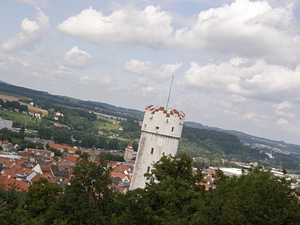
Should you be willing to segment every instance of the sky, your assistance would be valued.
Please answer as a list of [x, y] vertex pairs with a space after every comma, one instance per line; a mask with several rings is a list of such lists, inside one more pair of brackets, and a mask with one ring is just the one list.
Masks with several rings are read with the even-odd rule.
[[68, 96], [84, 100], [98, 101], [132, 109], [143, 110], [149, 104], [166, 107], [171, 84], [174, 77], [170, 100], [168, 106], [182, 111], [186, 114], [186, 120], [224, 129], [241, 131], [253, 135], [300, 145], [300, 0], [277, 0], [261, 1], [239, 0], [232, 1], [226, 0], [118, 0], [114, 1], [104, 0], [0, 0], [0, 80], [19, 86], [46, 91], [51, 94]]

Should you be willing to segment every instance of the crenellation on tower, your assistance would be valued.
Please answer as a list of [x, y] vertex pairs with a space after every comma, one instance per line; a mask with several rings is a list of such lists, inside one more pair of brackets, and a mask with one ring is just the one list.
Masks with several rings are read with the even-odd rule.
[[138, 188], [145, 188], [146, 179], [144, 176], [145, 173], [150, 172], [153, 163], [158, 161], [163, 154], [168, 155], [168, 154], [175, 155], [177, 151], [179, 142], [181, 136], [185, 114], [182, 112], [175, 109], [166, 109], [163, 107], [155, 107], [152, 105], [150, 105], [145, 108], [145, 111], [143, 121], [141, 129], [141, 134], [137, 156], [132, 180], [130, 188], [132, 190]]

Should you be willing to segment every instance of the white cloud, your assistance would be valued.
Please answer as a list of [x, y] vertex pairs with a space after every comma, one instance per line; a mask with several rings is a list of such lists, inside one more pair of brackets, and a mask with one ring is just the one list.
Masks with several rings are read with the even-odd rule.
[[[227, 84], [232, 83], [239, 83], [240, 79], [239, 69], [234, 65], [236, 62], [232, 63], [232, 62], [223, 63], [219, 65], [211, 64], [206, 65], [201, 67], [198, 63], [192, 62], [189, 69], [185, 72], [184, 77], [182, 80], [178, 82], [178, 85], [187, 89], [196, 88], [194, 89], [209, 91], [217, 91], [215, 90], [221, 91], [225, 89]], [[235, 61], [237, 60], [232, 60]]]
[[74, 67], [80, 69], [84, 69], [96, 63], [97, 61], [97, 59], [93, 58], [88, 52], [80, 50], [77, 46], [75, 46], [68, 52], [67, 52], [64, 58], [64, 63], [68, 66]]
[[291, 113], [293, 112], [285, 111], [277, 111], [274, 113], [278, 116], [293, 119], [291, 118], [295, 118], [295, 114]]
[[123, 67], [124, 70], [138, 75], [142, 77], [148, 77], [157, 82], [163, 82], [169, 79], [182, 65], [182, 63], [168, 64], [164, 64], [159, 67], [152, 62], [148, 61], [142, 61], [135, 59], [131, 59], [131, 60], [125, 63]]
[[152, 92], [155, 88], [149, 86], [145, 88], [143, 88], [144, 93], [145, 92]]
[[149, 78], [147, 77], [134, 77], [136, 78], [132, 79], [132, 82], [138, 85], [145, 86], [147, 86], [149, 82]]
[[249, 98], [260, 99], [266, 101], [282, 101], [282, 99], [288, 99], [296, 100], [298, 95], [298, 91], [300, 87], [300, 64], [294, 69], [287, 67], [267, 64], [264, 60], [252, 60], [239, 58], [235, 58], [217, 65], [215, 64], [209, 64], [205, 66], [199, 66], [196, 62], [191, 63], [190, 68], [185, 73], [183, 78], [177, 83], [181, 88], [186, 90], [195, 89], [199, 91], [204, 91], [212, 93], [227, 94], [240, 96], [244, 98]]
[[51, 79], [65, 77], [70, 74], [70, 70], [62, 65], [48, 64], [36, 63], [29, 60], [18, 57], [5, 56], [5, 55], [0, 54], [0, 70], [2, 73], [9, 74], [16, 80], [18, 80], [18, 77], [28, 77], [33, 76], [43, 78]]
[[108, 76], [104, 76], [106, 77], [101, 78], [100, 83], [102, 86], [110, 86], [114, 84], [115, 83], [117, 82], [112, 78]]
[[246, 114], [241, 118], [244, 119], [249, 120], [257, 116], [257, 115], [252, 112], [250, 112]]
[[246, 98], [243, 97], [238, 95], [233, 95], [230, 97], [231, 101], [239, 103], [242, 103], [246, 101]]
[[300, 46], [299, 23], [293, 13], [293, 4], [279, 7], [272, 7], [267, 1], [260, 1], [252, 2], [248, 0], [237, 0], [229, 5], [226, 4], [218, 8], [213, 8], [200, 12], [197, 19], [191, 18], [185, 27], [175, 29], [173, 24], [178, 16], [173, 19], [171, 12], [162, 11], [160, 6], [149, 5], [143, 10], [138, 10], [130, 8], [122, 7], [118, 4], [112, 7], [112, 14], [105, 16], [91, 7], [82, 11], [80, 14], [69, 18], [57, 26], [60, 31], [83, 39], [96, 44], [103, 45], [121, 44], [124, 45], [141, 45], [153, 48], [181, 47], [227, 54], [250, 58], [255, 58], [264, 57], [267, 63], [278, 64], [282, 64], [295, 66], [300, 60]]
[[85, 75], [85, 76], [79, 78], [80, 83], [83, 84], [90, 84], [91, 81], [92, 83], [92, 79], [89, 75]]
[[293, 106], [293, 105], [287, 101], [284, 101], [280, 103], [275, 105], [276, 110], [275, 113], [277, 116], [287, 118], [291, 118], [289, 119], [295, 118], [295, 115], [292, 111], [291, 113]]
[[176, 31], [176, 36], [177, 42], [187, 47], [204, 49], [218, 52], [238, 55], [246, 57], [264, 57], [267, 62], [281, 64], [290, 64], [294, 65], [299, 62], [300, 57], [297, 53], [300, 49], [299, 22], [294, 18], [292, 4], [285, 7], [272, 8], [267, 1], [250, 2], [249, 0], [237, 0], [230, 5], [225, 5], [218, 8], [213, 8], [201, 12], [198, 17], [197, 23], [193, 26], [180, 29]]
[[34, 46], [40, 42], [40, 38], [49, 27], [50, 26], [49, 21], [49, 19], [40, 8], [36, 7], [36, 20], [32, 20], [32, 21], [27, 18], [24, 19], [21, 23], [21, 32], [15, 35], [14, 37], [6, 39], [0, 41], [0, 48], [5, 51], [10, 52], [17, 52], [22, 49], [29, 50], [29, 51], [33, 50]]
[[281, 110], [287, 108], [288, 109], [292, 108], [292, 103], [291, 105], [288, 101], [284, 101], [284, 102], [277, 104], [276, 108], [277, 110]]
[[282, 118], [280, 118], [275, 122], [279, 125], [282, 126], [283, 125], [287, 125], [289, 123], [286, 119]]
[[61, 32], [76, 36], [93, 43], [101, 45], [111, 45], [115, 43], [127, 45], [144, 45], [156, 48], [162, 46], [170, 46], [170, 37], [173, 31], [171, 24], [171, 18], [170, 14], [164, 11], [163, 12], [159, 6], [147, 6], [144, 10], [140, 11], [123, 8], [125, 9], [117, 8], [109, 16], [105, 16], [100, 12], [98, 12], [91, 7], [82, 11], [80, 14], [69, 18], [57, 26], [57, 27]]

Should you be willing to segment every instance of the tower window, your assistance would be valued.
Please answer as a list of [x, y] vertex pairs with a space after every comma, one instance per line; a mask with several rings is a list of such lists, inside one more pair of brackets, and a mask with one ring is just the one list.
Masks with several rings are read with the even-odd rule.
[[151, 148], [151, 154], [153, 154], [154, 150], [154, 148]]
[[175, 131], [174, 130], [174, 127], [172, 127], [171, 132]]
[[148, 174], [150, 171], [150, 166], [148, 166], [147, 171]]
[[159, 129], [158, 125], [157, 127], [156, 125], [156, 129]]

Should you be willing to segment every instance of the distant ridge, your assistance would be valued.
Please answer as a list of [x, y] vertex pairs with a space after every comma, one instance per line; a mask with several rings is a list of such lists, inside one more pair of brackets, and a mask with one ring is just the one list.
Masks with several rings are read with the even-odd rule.
[[231, 130], [225, 130], [220, 128], [214, 127], [205, 126], [199, 123], [194, 122], [190, 121], [186, 121], [188, 122], [185, 122], [185, 125], [190, 127], [202, 129], [211, 130], [217, 131], [234, 135], [235, 136], [241, 141], [250, 145], [261, 144], [261, 145], [265, 145], [272, 148], [277, 148], [283, 151], [287, 151], [293, 153], [300, 154], [300, 145], [290, 144], [283, 141], [277, 141], [264, 138], [251, 135], [239, 131]]
[[143, 112], [138, 110], [119, 107], [106, 103], [91, 101], [86, 101], [66, 96], [54, 95], [50, 94], [45, 91], [39, 91], [23, 87], [13, 85], [3, 81], [0, 81], [0, 90], [5, 93], [16, 94], [30, 98], [33, 98], [37, 100], [44, 101], [50, 101], [53, 103], [62, 105], [67, 107], [74, 108], [80, 108], [88, 110], [96, 110], [94, 109], [104, 110], [103, 113], [115, 116], [120, 116], [120, 114], [124, 116], [131, 116], [141, 118], [143, 117]]
[[[50, 101], [56, 104], [65, 105], [63, 106], [74, 108], [82, 108], [88, 110], [93, 110], [97, 109], [102, 110], [103, 113], [115, 116], [127, 116], [141, 119], [143, 116], [143, 111], [138, 110], [119, 107], [106, 103], [91, 101], [85, 101], [66, 96], [52, 95], [45, 91], [39, 91], [23, 87], [13, 85], [1, 80], [0, 81], [0, 88], [1, 92], [16, 94], [43, 101]], [[236, 136], [239, 140], [250, 145], [259, 144], [265, 145], [272, 148], [276, 148], [293, 153], [300, 154], [300, 145], [290, 144], [283, 141], [276, 141], [254, 136], [238, 131], [230, 130], [226, 130], [219, 128], [206, 126], [199, 123], [190, 121], [186, 121], [185, 126], [202, 129], [218, 131]]]
[[0, 79], [0, 83], [8, 85], [12, 85], [9, 83], [5, 82], [1, 80]]

